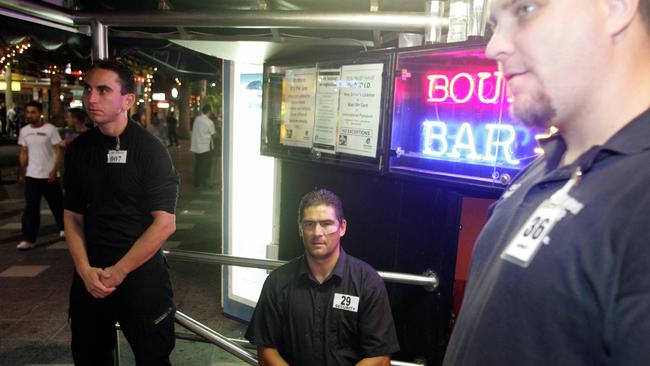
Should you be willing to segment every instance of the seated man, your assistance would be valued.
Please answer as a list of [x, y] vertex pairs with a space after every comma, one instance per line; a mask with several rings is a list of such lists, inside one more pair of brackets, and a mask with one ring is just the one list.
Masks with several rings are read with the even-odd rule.
[[289, 262], [271, 273], [265, 283], [246, 335], [247, 339], [257, 346], [260, 365], [390, 365], [390, 354], [399, 350], [394, 324], [384, 284], [377, 272], [364, 262], [347, 254], [340, 246], [340, 238], [345, 234], [347, 222], [344, 217], [341, 200], [333, 193], [323, 189], [308, 193], [302, 199], [299, 206], [299, 232], [303, 240], [305, 254]]

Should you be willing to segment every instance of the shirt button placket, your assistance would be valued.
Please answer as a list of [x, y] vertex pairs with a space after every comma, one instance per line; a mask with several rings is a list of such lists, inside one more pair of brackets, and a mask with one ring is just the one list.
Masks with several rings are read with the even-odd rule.
[[314, 304], [315, 302], [314, 330], [313, 335], [314, 335], [313, 346], [314, 356], [316, 360], [323, 361], [323, 355], [322, 331], [323, 317], [323, 310], [321, 306], [321, 300], [320, 285], [315, 288]]

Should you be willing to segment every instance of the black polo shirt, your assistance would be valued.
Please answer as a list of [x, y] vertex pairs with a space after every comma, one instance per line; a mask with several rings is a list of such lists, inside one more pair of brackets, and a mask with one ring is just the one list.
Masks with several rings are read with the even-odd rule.
[[261, 295], [246, 334], [248, 340], [259, 347], [277, 348], [284, 359], [291, 365], [353, 365], [363, 358], [388, 355], [399, 350], [390, 306], [382, 279], [367, 263], [348, 255], [341, 249], [340, 256], [331, 276], [321, 285], [313, 279], [304, 256], [298, 257], [272, 272], [265, 281]]
[[[629, 366], [650, 365], [650, 195], [650, 112], [645, 112], [627, 125], [602, 146], [594, 146], [569, 166], [558, 166], [566, 147], [561, 136], [555, 136], [544, 144], [545, 154], [528, 168], [493, 206], [491, 214], [477, 241], [463, 305], [446, 354], [444, 366], [471, 365], [554, 365], [591, 366], [606, 365]], [[542, 244], [526, 267], [504, 258], [503, 253], [514, 237], [527, 231], [526, 223], [541, 203], [566, 185], [579, 166], [583, 175], [568, 192], [570, 204], [563, 217], [542, 238]]]
[[179, 179], [166, 148], [153, 135], [130, 120], [119, 138], [119, 150], [126, 153], [125, 163], [108, 162], [109, 151], [117, 150], [117, 137], [103, 135], [99, 129], [95, 128], [77, 137], [67, 148], [65, 159], [65, 173], [63, 181], [65, 190], [64, 207], [68, 210], [84, 215], [84, 226], [86, 244], [89, 254], [97, 247], [128, 249], [153, 222], [151, 211], [161, 210], [174, 214], [178, 193]]

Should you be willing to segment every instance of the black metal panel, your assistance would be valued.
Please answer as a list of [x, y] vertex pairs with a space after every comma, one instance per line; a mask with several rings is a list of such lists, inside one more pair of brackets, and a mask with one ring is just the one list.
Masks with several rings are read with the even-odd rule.
[[427, 365], [437, 365], [441, 363], [448, 337], [461, 205], [461, 196], [453, 191], [435, 186], [435, 183], [403, 179], [398, 177], [380, 176], [363, 171], [317, 164], [288, 161], [282, 161], [280, 229], [280, 259], [287, 260], [303, 253], [302, 244], [297, 231], [297, 207], [301, 196], [315, 187], [325, 188], [336, 192], [343, 201], [348, 224], [346, 235], [342, 240], [343, 246], [347, 252], [368, 262], [377, 270], [421, 274], [430, 268], [440, 276], [440, 286], [435, 292], [428, 292], [419, 286], [396, 284], [387, 284], [401, 348], [395, 359], [409, 361], [424, 359]]

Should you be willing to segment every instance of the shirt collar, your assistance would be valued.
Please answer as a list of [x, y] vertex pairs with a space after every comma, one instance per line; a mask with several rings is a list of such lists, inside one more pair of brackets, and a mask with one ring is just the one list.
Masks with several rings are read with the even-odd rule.
[[[324, 282], [328, 281], [334, 276], [338, 277], [339, 279], [343, 279], [345, 269], [348, 261], [346, 252], [340, 246], [340, 252], [339, 257], [335, 266], [331, 274]], [[315, 282], [315, 280], [310, 270], [306, 259], [304, 253], [300, 259], [299, 272], [299, 277], [305, 277]]]
[[[609, 155], [609, 153], [628, 155], [632, 155], [650, 149], [650, 121], [650, 108], [635, 118], [618, 131], [602, 146], [596, 146], [583, 154], [579, 161], [584, 161], [587, 165], [583, 168], [588, 168], [597, 160], [599, 156]], [[560, 133], [558, 133], [539, 141], [544, 153], [549, 168], [557, 167], [562, 157], [566, 150], [566, 144]]]
[[650, 149], [650, 109], [648, 109], [635, 118], [621, 129], [604, 144], [603, 149], [614, 151], [622, 154], [629, 155], [636, 154], [646, 150]]

